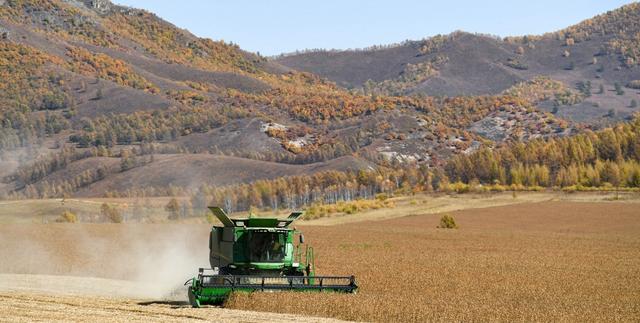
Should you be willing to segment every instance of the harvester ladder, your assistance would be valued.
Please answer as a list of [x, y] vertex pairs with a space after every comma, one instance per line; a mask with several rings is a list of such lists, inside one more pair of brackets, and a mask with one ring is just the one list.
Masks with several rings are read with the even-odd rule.
[[[307, 270], [307, 276], [312, 277], [316, 276], [315, 275], [315, 260], [314, 251], [313, 247], [309, 246], [307, 246], [306, 251], [306, 256], [305, 263]], [[309, 278], [312, 284], [314, 283], [313, 278]]]

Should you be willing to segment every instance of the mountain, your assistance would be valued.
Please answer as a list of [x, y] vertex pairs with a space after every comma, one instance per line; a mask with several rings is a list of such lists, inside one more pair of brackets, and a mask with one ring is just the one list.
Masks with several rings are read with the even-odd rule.
[[[564, 137], [620, 121], [638, 109], [621, 106], [637, 92], [624, 86], [638, 86], [637, 45], [637, 21], [638, 5], [629, 5], [553, 35], [502, 40], [462, 32], [375, 50], [328, 53], [308, 53], [271, 60], [242, 50], [235, 44], [199, 38], [143, 10], [115, 5], [106, 0], [0, 0], [0, 196], [8, 198], [125, 195], [163, 195], [293, 176], [312, 176], [329, 187], [333, 171], [352, 173], [406, 167], [439, 168], [453, 156], [470, 153], [484, 147], [495, 147], [538, 138]], [[623, 94], [611, 93], [612, 81]], [[600, 83], [606, 88], [603, 94], [595, 94]]]
[[[631, 88], [623, 95], [614, 95], [616, 84], [623, 86], [640, 79], [640, 3], [633, 3], [556, 32], [543, 35], [505, 38], [461, 32], [388, 46], [380, 46], [359, 50], [337, 51], [312, 51], [279, 56], [274, 61], [299, 71], [307, 71], [327, 78], [346, 88], [391, 95], [412, 95], [421, 94], [441, 96], [479, 95], [498, 94], [521, 82], [543, 76], [560, 81], [568, 87], [586, 91], [585, 86], [590, 83], [592, 95], [584, 99], [582, 103], [573, 105], [561, 105], [558, 116], [582, 122], [594, 122], [613, 109], [622, 117], [630, 114], [629, 105], [632, 99], [637, 99], [637, 89]], [[553, 107], [546, 102], [540, 105], [543, 110], [552, 111]], [[594, 94], [602, 84], [606, 93]]]

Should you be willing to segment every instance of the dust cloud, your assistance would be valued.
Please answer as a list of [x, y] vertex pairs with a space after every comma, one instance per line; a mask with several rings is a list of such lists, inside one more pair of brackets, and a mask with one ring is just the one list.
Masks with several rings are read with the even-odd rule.
[[[91, 294], [105, 296], [158, 299], [162, 300], [187, 298], [183, 283], [196, 274], [199, 267], [208, 267], [208, 239], [209, 225], [163, 224], [57, 224], [32, 225], [0, 225], [0, 290], [44, 289], [48, 292], [52, 290], [67, 294]], [[29, 286], [30, 279], [34, 286]]]

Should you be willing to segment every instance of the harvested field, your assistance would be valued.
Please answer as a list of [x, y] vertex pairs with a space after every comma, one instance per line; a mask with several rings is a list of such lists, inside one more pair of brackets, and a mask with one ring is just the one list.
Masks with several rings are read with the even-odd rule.
[[100, 322], [112, 321], [169, 322], [197, 321], [236, 322], [321, 322], [337, 320], [306, 316], [253, 312], [212, 307], [193, 310], [186, 300], [186, 289], [182, 286], [183, 282], [197, 273], [197, 268], [208, 265], [207, 242], [209, 225], [111, 225], [107, 224], [63, 225], [57, 224], [39, 225], [0, 225], [0, 275], [0, 321], [81, 321], [96, 320]]
[[[318, 274], [356, 274], [360, 288], [356, 295], [298, 293], [236, 294], [227, 304], [228, 308], [249, 311], [282, 312], [288, 316], [263, 313], [227, 312], [219, 308], [192, 309], [185, 305], [180, 284], [206, 263], [208, 224], [147, 224], [125, 225], [85, 224], [50, 224], [0, 225], [0, 260], [0, 286], [0, 314], [12, 320], [107, 318], [114, 320], [185, 320], [209, 319], [218, 321], [301, 320], [300, 314], [314, 321], [317, 316], [360, 321], [449, 321], [453, 320], [548, 321], [640, 321], [640, 204], [636, 202], [576, 202], [557, 201], [511, 205], [449, 212], [461, 228], [457, 230], [436, 229], [441, 214], [424, 214], [392, 219], [326, 226], [299, 225], [315, 249]], [[138, 288], [152, 283], [158, 288]], [[386, 211], [398, 212], [400, 208]], [[142, 289], [150, 293], [138, 293]]]
[[451, 212], [461, 229], [456, 230], [436, 229], [440, 215], [425, 215], [340, 226], [302, 228], [316, 247], [318, 261], [317, 270], [325, 274], [355, 274], [361, 287], [357, 295], [287, 294], [266, 294], [237, 295], [227, 306], [234, 308], [328, 316], [351, 320], [382, 321], [640, 321], [640, 205], [633, 203], [593, 203], [545, 202]]
[[338, 320], [282, 314], [253, 312], [212, 307], [195, 310], [181, 302], [146, 302], [108, 298], [61, 296], [51, 296], [36, 294], [4, 293], [0, 292], [0, 314], [2, 314], [2, 321], [23, 321], [30, 322], [43, 320], [48, 322], [55, 321], [140, 322], [200, 322], [204, 321], [227, 322], [338, 322]]

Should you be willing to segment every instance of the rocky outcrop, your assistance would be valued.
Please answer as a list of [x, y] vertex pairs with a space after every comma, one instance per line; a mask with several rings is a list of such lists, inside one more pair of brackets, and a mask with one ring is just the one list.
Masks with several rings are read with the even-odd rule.
[[109, 13], [114, 5], [108, 0], [83, 0], [84, 4], [89, 8], [101, 14], [104, 14]]
[[[5, 40], [9, 38], [9, 31], [8, 29], [4, 27], [0, 24], [0, 40]], [[1, 5], [3, 0], [0, 0], [0, 5]]]

